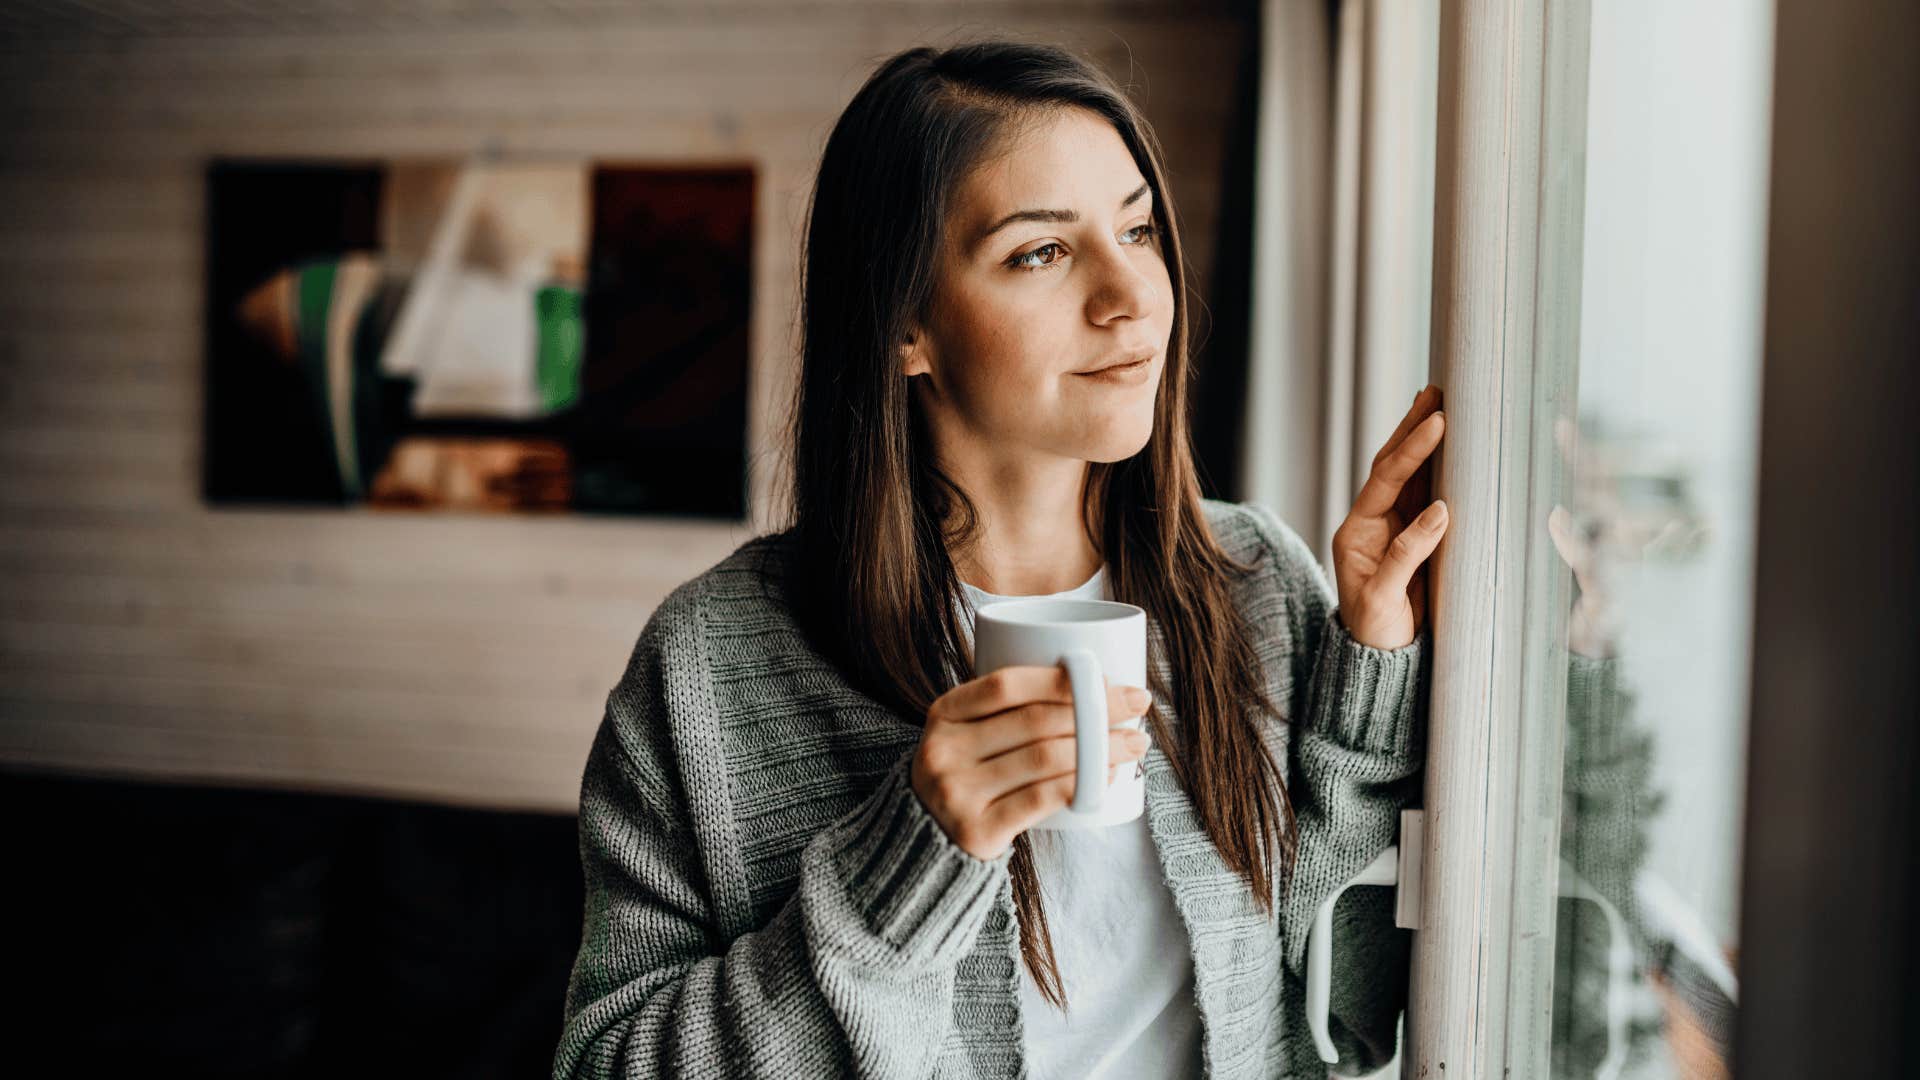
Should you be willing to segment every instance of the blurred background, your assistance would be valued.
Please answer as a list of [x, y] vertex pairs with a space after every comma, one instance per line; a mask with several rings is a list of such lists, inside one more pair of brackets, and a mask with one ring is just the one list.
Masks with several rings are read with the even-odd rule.
[[[1882, 176], [1910, 176], [1913, 79], [1889, 67], [1855, 85], [1831, 59], [1900, 39], [1913, 14], [1864, 3], [1839, 20], [1761, 1], [983, 0], [275, 2], [17, 0], [0, 10], [0, 777], [30, 994], [28, 1057], [70, 1071], [135, 1063], [212, 1075], [545, 1075], [582, 906], [574, 816], [584, 754], [640, 629], [660, 598], [781, 518], [782, 416], [796, 375], [799, 240], [814, 167], [832, 121], [873, 67], [898, 49], [998, 35], [1067, 45], [1126, 85], [1162, 141], [1191, 266], [1197, 373], [1193, 426], [1207, 495], [1268, 504], [1327, 557], [1329, 538], [1412, 394], [1431, 380], [1447, 391], [1457, 580], [1499, 698], [1470, 776], [1447, 769], [1427, 795], [1490, 807], [1483, 866], [1461, 879], [1428, 878], [1426, 930], [1461, 934], [1492, 960], [1469, 994], [1417, 978], [1410, 1027], [1479, 1046], [1486, 1075], [1706, 1079], [1730, 1075], [1745, 987], [1777, 1011], [1787, 973], [1837, 987], [1861, 972], [1795, 953], [1756, 985], [1740, 944], [1756, 898], [1906, 849], [1911, 746], [1874, 720], [1913, 703], [1911, 679], [1856, 708], [1820, 707], [1891, 767], [1872, 780], [1779, 734], [1785, 689], [1837, 703], [1867, 630], [1886, 641], [1914, 575], [1895, 557], [1873, 596], [1835, 590], [1790, 524], [1911, 486], [1910, 444], [1862, 473], [1842, 453], [1896, 424], [1871, 406], [1904, 399], [1911, 361], [1912, 317], [1913, 264], [1850, 208], [1913, 219]], [[1857, 328], [1846, 389], [1807, 394], [1809, 345]], [[1890, 902], [1914, 890], [1896, 859], [1867, 891]], [[1917, 959], [1866, 984], [1914, 988]], [[1436, 726], [1479, 699], [1436, 697]], [[1913, 521], [1911, 497], [1885, 506], [1887, 528]], [[1783, 273], [1824, 266], [1832, 294]], [[1806, 824], [1848, 805], [1859, 828]], [[1831, 914], [1832, 895], [1772, 910]], [[1788, 1028], [1755, 1020], [1742, 1046]]]
[[[776, 429], [795, 373], [798, 245], [813, 170], [831, 123], [875, 65], [898, 49], [998, 33], [1079, 48], [1130, 87], [1163, 139], [1203, 305], [1214, 309], [1211, 351], [1244, 354], [1257, 6], [1251, 3], [1017, 2], [625, 3], [567, 0], [80, 3], [51, 0], [0, 7], [0, 756], [5, 804], [24, 846], [23, 924], [50, 980], [34, 1006], [97, 1062], [167, 1063], [198, 1074], [540, 1076], [549, 1062], [582, 911], [573, 819], [582, 764], [607, 696], [655, 602], [775, 519]], [[1233, 429], [1216, 426], [1214, 473], [1231, 473]], [[1221, 257], [1239, 294], [1218, 300]]]

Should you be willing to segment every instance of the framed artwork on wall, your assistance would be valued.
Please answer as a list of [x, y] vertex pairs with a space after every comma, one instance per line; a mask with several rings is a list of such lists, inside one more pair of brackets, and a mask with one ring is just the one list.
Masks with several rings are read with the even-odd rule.
[[360, 504], [385, 509], [745, 517], [749, 332], [755, 173], [748, 167], [667, 168], [592, 161], [485, 157], [463, 160], [311, 161], [215, 159], [208, 166], [208, 268], [204, 496], [210, 504]]

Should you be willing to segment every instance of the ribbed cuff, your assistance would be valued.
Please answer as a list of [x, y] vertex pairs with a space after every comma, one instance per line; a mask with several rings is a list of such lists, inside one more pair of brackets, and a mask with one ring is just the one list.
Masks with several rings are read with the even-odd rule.
[[1596, 658], [1570, 652], [1569, 659], [1567, 710], [1569, 753], [1574, 761], [1588, 764], [1612, 761], [1624, 751], [1632, 749], [1633, 730], [1628, 723], [1628, 714], [1635, 702], [1632, 693], [1622, 685], [1620, 663], [1618, 657]]
[[907, 754], [884, 775], [879, 786], [830, 847], [854, 907], [864, 916], [871, 933], [912, 960], [935, 957], [957, 936], [970, 939], [993, 906], [1001, 883], [1007, 878], [1012, 846], [993, 860], [982, 860], [952, 842], [912, 789], [908, 774], [912, 754]]
[[1310, 724], [1319, 734], [1353, 750], [1405, 759], [1424, 753], [1426, 659], [1431, 651], [1431, 630], [1423, 625], [1412, 642], [1395, 649], [1382, 649], [1362, 644], [1349, 634], [1336, 609], [1328, 614], [1313, 675]]

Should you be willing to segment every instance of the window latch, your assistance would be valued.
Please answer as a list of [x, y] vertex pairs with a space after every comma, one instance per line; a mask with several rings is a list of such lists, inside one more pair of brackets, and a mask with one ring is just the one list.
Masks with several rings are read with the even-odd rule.
[[1321, 1059], [1331, 1065], [1340, 1060], [1329, 1033], [1329, 1013], [1332, 958], [1332, 914], [1338, 899], [1351, 887], [1365, 885], [1395, 887], [1395, 925], [1406, 930], [1420, 928], [1421, 861], [1424, 848], [1424, 812], [1419, 809], [1402, 809], [1399, 843], [1383, 850], [1367, 867], [1327, 896], [1318, 907], [1308, 934], [1306, 1008], [1310, 1030]]

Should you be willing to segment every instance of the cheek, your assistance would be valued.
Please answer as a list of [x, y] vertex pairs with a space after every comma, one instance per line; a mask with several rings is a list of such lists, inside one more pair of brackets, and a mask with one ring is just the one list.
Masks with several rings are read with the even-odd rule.
[[948, 377], [957, 392], [983, 404], [992, 398], [1005, 395], [1028, 397], [1057, 379], [1075, 360], [1071, 353], [1074, 327], [1067, 317], [1073, 313], [1069, 307], [1036, 295], [1030, 298], [1009, 290], [999, 295], [975, 295], [957, 299], [948, 329]]
[[1169, 325], [1169, 331], [1174, 307], [1174, 296], [1170, 272], [1163, 260], [1155, 257], [1152, 261], [1154, 268], [1154, 280], [1158, 298], [1158, 313]]

